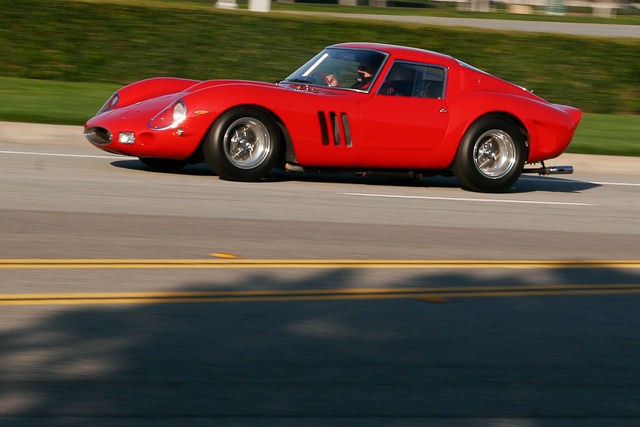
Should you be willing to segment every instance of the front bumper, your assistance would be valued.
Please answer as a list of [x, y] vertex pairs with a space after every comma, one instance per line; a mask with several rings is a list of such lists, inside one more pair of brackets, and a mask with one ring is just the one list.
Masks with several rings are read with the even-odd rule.
[[188, 157], [195, 151], [208, 128], [207, 123], [200, 117], [188, 119], [179, 127], [174, 129], [156, 130], [147, 127], [148, 115], [135, 115], [128, 111], [122, 111], [114, 110], [97, 116], [89, 120], [85, 127], [84, 136], [90, 143], [100, 149], [111, 153], [139, 157], [152, 157], [174, 159], [184, 159]]

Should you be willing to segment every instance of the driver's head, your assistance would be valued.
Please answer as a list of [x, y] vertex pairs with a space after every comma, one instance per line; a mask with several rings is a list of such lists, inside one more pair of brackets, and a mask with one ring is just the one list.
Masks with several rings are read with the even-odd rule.
[[358, 71], [362, 71], [366, 72], [370, 74], [375, 74], [380, 64], [381, 58], [378, 58], [377, 54], [365, 52], [359, 59]]

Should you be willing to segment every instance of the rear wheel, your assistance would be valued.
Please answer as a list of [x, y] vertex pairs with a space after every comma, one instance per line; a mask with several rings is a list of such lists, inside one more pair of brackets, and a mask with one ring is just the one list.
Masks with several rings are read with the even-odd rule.
[[480, 119], [472, 125], [465, 134], [459, 147], [453, 166], [453, 172], [463, 188], [473, 191], [488, 192], [503, 192], [509, 189], [519, 178], [526, 160], [526, 149], [523, 136], [513, 122], [506, 118], [498, 116], [491, 116]]
[[273, 167], [278, 157], [279, 151], [279, 131], [269, 114], [260, 109], [251, 107], [241, 107], [226, 112], [216, 120], [205, 139], [203, 147], [204, 156], [211, 169], [223, 179], [242, 181], [254, 181], [265, 177]]

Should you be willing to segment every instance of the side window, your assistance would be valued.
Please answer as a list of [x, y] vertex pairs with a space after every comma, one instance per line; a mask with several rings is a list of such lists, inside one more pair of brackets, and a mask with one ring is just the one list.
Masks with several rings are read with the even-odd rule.
[[381, 95], [423, 98], [443, 98], [445, 73], [445, 69], [441, 67], [404, 62], [395, 62], [386, 78], [379, 92]]

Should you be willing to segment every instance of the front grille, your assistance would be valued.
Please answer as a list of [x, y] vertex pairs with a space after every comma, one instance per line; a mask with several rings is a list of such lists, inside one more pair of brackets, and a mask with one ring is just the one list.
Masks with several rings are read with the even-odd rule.
[[107, 145], [111, 143], [113, 137], [110, 131], [102, 127], [98, 126], [93, 126], [86, 129], [84, 133], [85, 138], [95, 145], [103, 146]]

